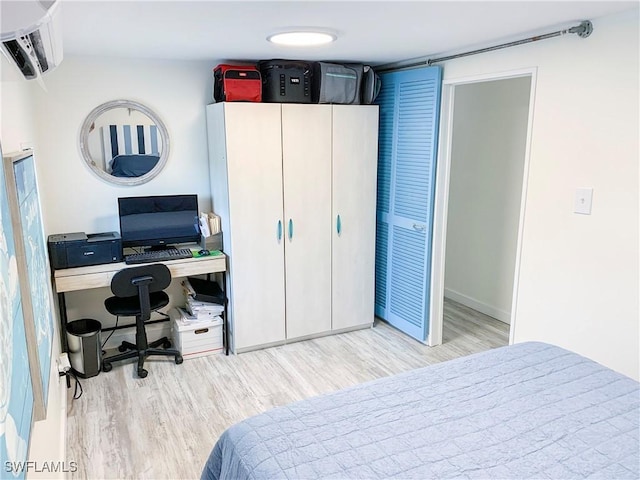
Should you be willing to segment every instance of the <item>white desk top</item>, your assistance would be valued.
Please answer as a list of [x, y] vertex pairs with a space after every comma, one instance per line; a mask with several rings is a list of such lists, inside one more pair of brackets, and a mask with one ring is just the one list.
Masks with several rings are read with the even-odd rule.
[[[57, 293], [90, 289], [110, 286], [112, 277], [120, 270], [140, 265], [129, 265], [121, 262], [89, 266], [55, 270], [54, 275], [55, 288]], [[226, 271], [227, 257], [223, 254], [212, 256], [173, 260], [158, 263], [163, 263], [170, 269], [172, 277], [185, 277], [191, 275], [207, 274]]]

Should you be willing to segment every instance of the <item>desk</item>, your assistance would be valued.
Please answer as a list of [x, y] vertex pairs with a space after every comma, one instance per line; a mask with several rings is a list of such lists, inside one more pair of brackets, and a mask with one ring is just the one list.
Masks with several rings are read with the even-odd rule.
[[[55, 270], [53, 277], [54, 288], [58, 295], [61, 326], [61, 338], [63, 351], [67, 351], [66, 329], [67, 319], [65, 292], [78, 291], [104, 287], [110, 287], [113, 276], [122, 269], [134, 267], [140, 265], [129, 265], [122, 262]], [[173, 260], [155, 263], [164, 263], [169, 269], [173, 278], [185, 277], [187, 276], [222, 272], [226, 272], [227, 260], [226, 255], [222, 254], [213, 256]], [[226, 319], [226, 306], [225, 304], [224, 322], [225, 350], [227, 354], [229, 350], [228, 341], [228, 327]], [[223, 290], [226, 294], [225, 282], [223, 277]]]

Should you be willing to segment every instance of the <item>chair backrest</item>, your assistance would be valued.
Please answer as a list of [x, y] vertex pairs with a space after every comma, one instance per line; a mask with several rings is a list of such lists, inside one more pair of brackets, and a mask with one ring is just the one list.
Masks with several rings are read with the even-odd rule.
[[148, 284], [148, 291], [151, 293], [164, 290], [171, 284], [171, 273], [167, 266], [163, 264], [147, 264], [141, 266], [123, 269], [116, 273], [112, 279], [111, 284], [111, 290], [116, 297], [127, 297], [138, 296], [138, 286], [135, 284], [140, 280], [146, 277], [151, 277], [151, 281]]

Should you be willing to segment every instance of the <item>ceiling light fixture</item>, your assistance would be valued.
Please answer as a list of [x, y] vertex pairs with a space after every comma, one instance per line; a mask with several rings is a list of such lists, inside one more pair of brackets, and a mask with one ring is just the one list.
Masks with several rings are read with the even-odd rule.
[[267, 37], [268, 41], [279, 45], [290, 46], [312, 46], [330, 43], [337, 39], [336, 35], [324, 32], [312, 31], [292, 31], [288, 32], [278, 33]]

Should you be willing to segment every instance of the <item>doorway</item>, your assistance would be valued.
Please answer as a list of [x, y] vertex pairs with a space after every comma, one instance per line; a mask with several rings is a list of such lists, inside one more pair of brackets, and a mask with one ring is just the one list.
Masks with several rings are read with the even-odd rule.
[[447, 326], [447, 336], [459, 334], [484, 336], [485, 329], [498, 334], [485, 339], [489, 348], [512, 342], [516, 320], [517, 284], [526, 190], [535, 70], [498, 76], [444, 83], [441, 134], [434, 218], [434, 241], [432, 279], [432, 298], [428, 344], [433, 346], [442, 343], [445, 324], [450, 315], [464, 315], [469, 328], [460, 333], [460, 321]]

